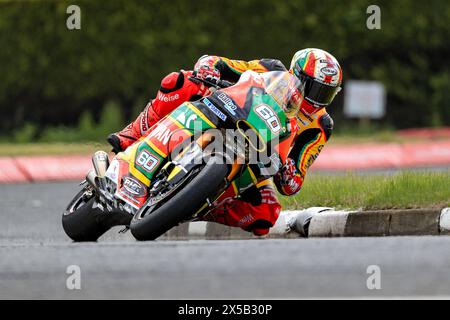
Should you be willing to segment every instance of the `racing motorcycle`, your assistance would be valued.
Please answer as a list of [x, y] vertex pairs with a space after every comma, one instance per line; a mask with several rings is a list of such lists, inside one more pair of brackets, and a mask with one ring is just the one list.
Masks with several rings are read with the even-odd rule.
[[75, 241], [95, 241], [113, 226], [122, 225], [138, 240], [154, 240], [182, 222], [203, 220], [215, 207], [215, 201], [232, 184], [235, 189], [241, 192], [276, 174], [288, 156], [295, 135], [293, 115], [298, 111], [293, 97], [300, 84], [298, 80], [288, 72], [277, 71], [260, 74], [247, 70], [235, 85], [220, 80], [214, 84], [208, 83], [214, 93], [195, 102], [185, 102], [151, 128], [150, 133], [110, 160], [106, 151], [97, 151], [92, 157], [93, 166], [82, 183], [82, 189], [69, 204], [62, 217], [62, 225], [67, 235]]

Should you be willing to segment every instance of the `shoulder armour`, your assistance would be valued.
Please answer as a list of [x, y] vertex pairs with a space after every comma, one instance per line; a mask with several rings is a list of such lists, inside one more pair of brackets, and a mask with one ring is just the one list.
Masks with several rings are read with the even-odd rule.
[[269, 71], [284, 71], [288, 70], [286, 68], [280, 60], [274, 59], [272, 59], [262, 58], [259, 63]]
[[329, 140], [330, 137], [332, 133], [334, 126], [334, 122], [330, 115], [327, 113], [326, 113], [319, 118], [319, 123], [325, 134], [327, 140]]

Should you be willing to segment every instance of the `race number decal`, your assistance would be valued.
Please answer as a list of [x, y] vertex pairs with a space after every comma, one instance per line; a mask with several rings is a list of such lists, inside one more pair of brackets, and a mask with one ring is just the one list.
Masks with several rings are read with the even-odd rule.
[[143, 169], [148, 172], [152, 172], [158, 164], [159, 163], [159, 159], [155, 156], [144, 149], [139, 154], [136, 159], [136, 164]]
[[263, 104], [260, 105], [256, 107], [255, 106], [255, 111], [260, 118], [267, 124], [269, 128], [273, 133], [277, 133], [281, 130], [281, 126], [280, 121], [278, 117], [275, 113], [272, 108], [267, 105]]

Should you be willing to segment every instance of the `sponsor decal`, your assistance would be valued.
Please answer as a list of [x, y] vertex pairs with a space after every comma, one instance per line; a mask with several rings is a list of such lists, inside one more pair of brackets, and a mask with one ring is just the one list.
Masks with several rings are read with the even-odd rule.
[[[152, 127], [151, 132], [146, 138], [147, 144], [157, 153], [155, 153], [150, 150], [154, 155], [159, 155], [164, 157], [183, 141], [192, 135], [192, 133], [184, 128], [185, 126], [180, 125], [178, 122], [182, 120], [188, 123], [195, 120], [195, 116], [190, 116], [186, 115], [185, 119], [180, 119], [179, 115], [175, 120], [170, 114], [169, 116], [157, 123], [155, 127]], [[194, 122], [194, 128], [196, 123]]]
[[271, 107], [265, 104], [260, 104], [262, 105], [259, 105], [254, 109], [257, 115], [266, 123], [269, 128], [273, 133], [277, 133], [282, 129], [279, 118], [278, 117]]
[[299, 185], [293, 178], [288, 184], [287, 186], [291, 189], [291, 192], [294, 192], [298, 190], [299, 189]]
[[337, 70], [333, 67], [325, 67], [321, 69], [321, 72], [327, 76], [335, 76], [337, 74]]
[[319, 155], [320, 149], [319, 152], [315, 153], [316, 154], [311, 155], [307, 162], [305, 166], [307, 170], [310, 167], [317, 158]]
[[187, 119], [185, 113], [180, 113], [176, 119], [179, 122], [183, 125], [188, 128], [192, 128], [191, 123], [197, 121], [198, 117], [196, 114], [191, 114]]
[[245, 226], [247, 225], [254, 220], [254, 216], [253, 218], [252, 214], [248, 214], [245, 216], [240, 220], [239, 219], [238, 226], [243, 227], [241, 226]]
[[159, 158], [152, 154], [148, 151], [144, 149], [140, 152], [136, 158], [136, 165], [148, 172], [151, 172], [158, 166], [159, 162]]
[[118, 160], [114, 159], [111, 163], [106, 172], [105, 175], [107, 177], [115, 183], [117, 184], [117, 180], [119, 175], [119, 164]]
[[157, 97], [158, 100], [165, 102], [172, 102], [177, 100], [181, 97], [180, 96], [178, 93], [174, 95], [170, 95], [164, 94], [160, 92], [158, 92]]
[[233, 115], [236, 115], [235, 109], [236, 111], [237, 107], [234, 103], [230, 97], [229, 97], [224, 93], [220, 93], [217, 97], [220, 101], [224, 103], [224, 107]]
[[227, 116], [218, 109], [206, 98], [205, 97], [203, 101], [207, 107], [218, 117], [222, 120], [226, 122]]
[[159, 123], [148, 136], [150, 138], [154, 138], [160, 142], [164, 145], [168, 145], [167, 144], [172, 134], [172, 132], [171, 128], [167, 126], [167, 123]]
[[140, 128], [141, 130], [141, 135], [142, 135], [149, 129], [148, 122], [148, 110], [151, 106], [151, 102], [149, 102], [146, 107], [145, 106], [144, 112], [141, 118]]
[[302, 119], [298, 114], [296, 117], [297, 123], [299, 126], [299, 127], [303, 126], [307, 126], [308, 124], [307, 122]]
[[145, 186], [137, 180], [131, 177], [128, 176], [123, 178], [123, 187], [128, 194], [135, 197], [145, 197], [147, 194], [147, 190]]

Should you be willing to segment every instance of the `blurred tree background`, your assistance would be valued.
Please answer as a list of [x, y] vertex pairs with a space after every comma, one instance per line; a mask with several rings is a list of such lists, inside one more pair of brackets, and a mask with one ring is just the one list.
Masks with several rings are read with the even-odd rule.
[[[206, 53], [247, 60], [265, 57], [280, 58], [288, 67], [292, 55], [296, 50], [307, 47], [318, 47], [329, 51], [337, 57], [344, 69], [344, 79], [356, 79], [377, 80], [383, 82], [388, 92], [387, 115], [378, 123], [385, 127], [397, 128], [450, 125], [450, 103], [446, 96], [450, 91], [450, 3], [446, 0], [430, 0], [423, 2], [412, 0], [379, 1], [367, 0], [296, 0], [284, 1], [262, 0], [179, 0], [173, 1], [137, 0], [83, 1], [0, 1], [0, 136], [18, 141], [39, 140], [48, 141], [61, 140], [94, 139], [120, 127], [141, 111], [148, 99], [154, 96], [163, 76], [179, 69], [191, 69], [198, 57]], [[67, 8], [71, 3], [81, 7], [81, 30], [68, 30], [66, 26]], [[381, 30], [367, 30], [367, 6], [377, 4], [381, 9]], [[338, 130], [351, 122], [342, 116], [343, 94], [330, 109]]]

